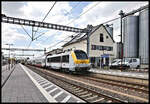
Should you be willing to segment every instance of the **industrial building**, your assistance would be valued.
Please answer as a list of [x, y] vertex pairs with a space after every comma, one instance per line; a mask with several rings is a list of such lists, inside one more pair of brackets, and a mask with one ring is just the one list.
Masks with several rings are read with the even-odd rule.
[[[91, 62], [93, 66], [101, 66], [102, 64], [104, 65], [108, 65], [110, 61], [111, 62], [114, 58], [116, 58], [115, 54], [114, 54], [116, 50], [115, 49], [115, 44], [114, 46], [115, 41], [113, 39], [113, 29], [112, 25], [105, 25], [101, 24], [101, 25], [94, 26], [93, 25], [92, 30], [89, 36], [89, 54], [90, 62]], [[79, 49], [84, 51], [87, 52], [87, 35], [85, 34], [79, 34], [77, 35], [71, 40], [62, 46], [63, 48], [63, 50], [74, 49]]]
[[125, 58], [140, 58], [141, 65], [148, 65], [149, 63], [149, 27], [148, 22], [149, 24], [149, 17], [148, 19], [149, 13], [148, 15], [149, 11], [150, 10], [146, 9], [141, 11], [140, 10], [139, 15], [131, 15], [124, 18], [123, 19], [123, 38], [124, 50], [123, 54]]

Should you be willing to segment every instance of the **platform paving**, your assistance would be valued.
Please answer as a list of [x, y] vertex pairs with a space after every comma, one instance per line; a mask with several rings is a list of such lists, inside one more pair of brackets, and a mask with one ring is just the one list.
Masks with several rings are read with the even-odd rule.
[[8, 65], [4, 65], [3, 67], [2, 65], [1, 78], [1, 87], [7, 79], [10, 74], [13, 70], [15, 66], [13, 66], [12, 69], [11, 67], [9, 71], [9, 66]]
[[[43, 77], [34, 72], [27, 67], [26, 67], [23, 65], [21, 65], [22, 67], [26, 72], [27, 73], [31, 75], [28, 75], [33, 77], [31, 78], [35, 81], [33, 81], [36, 85], [42, 87], [39, 89], [42, 89], [44, 93], [45, 96], [46, 94], [45, 98], [46, 97], [50, 98], [57, 102], [63, 103], [67, 102], [65, 103], [77, 103], [82, 102], [80, 103], [85, 103], [85, 101], [81, 100], [81, 99], [73, 95], [67, 91], [60, 87], [49, 81]], [[49, 102], [51, 102], [50, 100]]]
[[120, 70], [116, 70], [106, 69], [92, 68], [88, 71], [95, 73], [98, 73], [111, 75], [120, 76], [129, 77], [136, 78], [145, 79], [149, 79], [149, 73], [147, 72], [148, 73], [144, 73], [140, 72], [142, 73], [136, 72], [124, 72]]
[[47, 100], [42, 94], [39, 90], [34, 84], [24, 71], [22, 69], [20, 65], [18, 64], [17, 64], [14, 70], [11, 74], [11, 75], [5, 84], [2, 88], [1, 91], [2, 91], [1, 96], [2, 102], [48, 102]]
[[14, 69], [14, 70], [4, 86], [2, 88], [2, 97], [1, 95], [2, 102], [10, 102], [8, 103], [15, 102], [34, 102], [43, 103], [43, 102], [47, 103], [48, 102], [52, 103], [61, 102], [63, 103], [68, 102], [72, 102], [76, 103], [81, 102], [86, 102], [68, 92], [60, 87], [47, 80], [39, 75], [28, 68], [21, 64], [17, 64]]

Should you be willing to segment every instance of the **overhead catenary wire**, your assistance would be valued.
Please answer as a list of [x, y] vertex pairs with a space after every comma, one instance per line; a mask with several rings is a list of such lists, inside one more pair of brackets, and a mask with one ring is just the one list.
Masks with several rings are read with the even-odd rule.
[[[76, 4], [70, 11], [69, 13], [68, 11], [66, 15], [71, 14], [71, 13], [73, 10], [74, 9], [82, 2], [80, 2]], [[40, 35], [36, 37], [36, 39], [45, 34], [47, 32], [43, 33]], [[44, 41], [45, 43], [48, 39], [48, 38]], [[56, 34], [59, 30], [55, 33]]]
[[65, 11], [68, 12], [64, 15], [67, 15], [71, 13], [73, 9], [74, 9], [83, 1], [81, 1], [75, 5], [70, 11], [71, 12]]
[[97, 3], [84, 12], [82, 14], [75, 18], [67, 24], [65, 25], [68, 25], [75, 21], [75, 19], [76, 21], [78, 17], [79, 18], [85, 14], [92, 9], [97, 6], [97, 5], [101, 2]]
[[[103, 23], [100, 24], [105, 24], [116, 20], [120, 18], [121, 17], [118, 17], [107, 21]], [[74, 36], [75, 38], [78, 34], [75, 36]], [[52, 46], [58, 45], [56, 44]], [[59, 43], [62, 41], [58, 42]], [[51, 45], [50, 47], [52, 47]]]
[[32, 42], [32, 40], [31, 40], [27, 48], [29, 48]]
[[[65, 25], [68, 25], [75, 21], [76, 19], [82, 16], [88, 12], [90, 10], [97, 6], [97, 5], [101, 2], [97, 3], [84, 12], [80, 15]], [[48, 39], [48, 38], [44, 41], [45, 43]], [[54, 33], [55, 35], [58, 31], [55, 33]]]
[[[48, 12], [45, 16], [42, 21], [43, 22], [46, 18], [55, 5], [56, 4], [56, 0], [55, 2]], [[31, 40], [28, 46], [28, 48], [29, 48], [32, 42], [33, 41]], [[36, 33], [37, 32], [39, 28], [39, 26], [35, 32], [34, 37]], [[33, 40], [34, 40], [38, 38], [40, 36], [38, 36], [34, 39]]]
[[75, 34], [71, 35], [60, 41], [53, 45], [47, 48], [50, 48], [57, 45], [62, 42], [68, 38], [73, 36]]
[[[48, 12], [43, 19], [42, 22], [44, 21], [50, 12], [56, 4], [56, 0], [55, 2]], [[39, 26], [35, 32], [34, 36], [35, 36], [37, 31], [38, 31], [39, 28]]]
[[[69, 25], [70, 24], [78, 18], [82, 16], [88, 12], [88, 11], [97, 6], [97, 5], [101, 2], [97, 3], [93, 6], [80, 15], [74, 19], [70, 22], [65, 25]], [[56, 34], [58, 31], [55, 33]], [[77, 35], [78, 35], [78, 34], [77, 33]], [[48, 39], [48, 38], [47, 37], [47, 39]], [[51, 47], [52, 47], [52, 46], [51, 45]]]
[[20, 25], [29, 37], [32, 39], [32, 38], [29, 34], [25, 29], [23, 26], [24, 25]]
[[100, 24], [105, 24], [116, 20], [122, 17], [118, 17], [113, 19], [112, 19], [102, 23]]
[[[91, 7], [83, 13], [65, 25], [67, 25], [71, 24], [73, 22], [78, 19], [80, 17], [87, 13], [89, 10], [93, 9], [95, 7], [101, 2], [97, 3], [95, 5]], [[120, 17], [117, 17], [117, 18], [112, 19], [100, 24], [105, 24], [114, 21], [120, 18]], [[46, 42], [48, 40], [48, 38], [44, 42]], [[62, 41], [58, 42], [58, 44]], [[56, 34], [58, 31], [55, 33]], [[40, 35], [41, 36], [44, 34]], [[44, 33], [45, 34], [45, 33]], [[78, 34], [77, 34], [78, 35]], [[54, 45], [55, 46], [55, 45]], [[52, 46], [51, 47], [52, 47]]]

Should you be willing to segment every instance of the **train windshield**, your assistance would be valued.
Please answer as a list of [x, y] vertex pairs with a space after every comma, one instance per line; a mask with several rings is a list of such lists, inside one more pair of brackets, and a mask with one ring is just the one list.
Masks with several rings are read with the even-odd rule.
[[80, 50], [76, 50], [73, 52], [75, 52], [77, 59], [88, 59], [87, 55], [84, 51]]

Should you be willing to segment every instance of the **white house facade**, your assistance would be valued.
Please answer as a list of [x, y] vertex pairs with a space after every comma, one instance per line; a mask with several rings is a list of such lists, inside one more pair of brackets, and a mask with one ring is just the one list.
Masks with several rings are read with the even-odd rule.
[[[89, 54], [90, 62], [91, 62], [93, 66], [101, 66], [102, 64], [104, 65], [108, 65], [110, 61], [112, 61], [115, 57], [116, 59], [116, 53], [115, 55], [116, 49], [115, 51], [116, 47], [115, 42], [114, 42], [112, 34], [109, 33], [107, 29], [104, 25], [100, 25], [93, 27], [91, 34], [90, 32], [89, 41]], [[63, 48], [63, 50], [74, 49], [79, 49], [84, 51], [87, 52], [87, 35], [85, 34], [83, 35], [80, 36], [82, 37], [78, 37], [78, 39], [75, 38], [70, 41], [62, 46]]]

